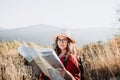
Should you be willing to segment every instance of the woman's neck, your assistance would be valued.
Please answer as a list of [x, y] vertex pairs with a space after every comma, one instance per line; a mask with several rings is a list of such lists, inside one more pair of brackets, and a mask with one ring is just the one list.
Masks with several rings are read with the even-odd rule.
[[66, 49], [62, 50], [61, 49], [61, 54], [65, 54], [66, 53]]
[[61, 52], [59, 56], [60, 58], [64, 56], [65, 56], [66, 52], [66, 50], [61, 50]]
[[60, 57], [61, 57], [65, 56], [66, 52], [66, 50], [61, 50], [61, 52], [59, 56]]

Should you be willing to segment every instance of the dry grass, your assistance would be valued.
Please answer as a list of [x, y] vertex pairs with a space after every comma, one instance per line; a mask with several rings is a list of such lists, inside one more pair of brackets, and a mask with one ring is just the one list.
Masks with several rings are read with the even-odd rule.
[[81, 57], [82, 55], [83, 62], [84, 60], [83, 64], [85, 69], [85, 79], [88, 80], [120, 80], [120, 37], [115, 37], [115, 38], [111, 40], [107, 43], [93, 43], [86, 45], [79, 49], [78, 47], [78, 52]]
[[32, 67], [29, 65], [25, 65], [25, 61], [26, 62], [23, 57], [18, 54], [17, 49], [21, 44], [20, 42], [14, 41], [10, 41], [6, 42], [0, 42], [0, 80], [35, 80], [36, 78], [33, 72], [32, 71]]
[[[120, 37], [115, 37], [115, 38], [111, 40], [106, 43], [98, 42], [97, 43], [93, 43], [85, 45], [81, 48], [78, 47], [77, 49], [78, 55], [82, 57], [84, 69], [85, 71], [85, 80], [120, 80]], [[8, 41], [6, 42], [0, 42], [0, 80], [34, 80], [32, 79], [37, 80], [32, 70], [32, 67], [29, 65], [25, 65], [25, 61], [26, 62], [23, 57], [18, 54], [17, 49], [20, 45], [25, 43], [26, 42], [21, 43], [17, 41]], [[34, 43], [27, 43], [28, 45], [33, 46], [37, 48], [38, 48], [42, 47]]]

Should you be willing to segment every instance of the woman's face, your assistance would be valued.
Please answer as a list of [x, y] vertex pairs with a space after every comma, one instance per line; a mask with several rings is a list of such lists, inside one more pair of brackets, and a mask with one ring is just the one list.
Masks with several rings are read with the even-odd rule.
[[64, 36], [59, 36], [57, 42], [58, 46], [61, 50], [65, 50], [67, 48], [68, 42], [68, 38]]

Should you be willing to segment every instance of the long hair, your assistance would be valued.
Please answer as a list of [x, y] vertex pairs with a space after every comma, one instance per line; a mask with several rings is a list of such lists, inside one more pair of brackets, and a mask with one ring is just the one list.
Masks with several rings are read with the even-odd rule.
[[[70, 49], [69, 45], [67, 43], [66, 54], [65, 52], [66, 56], [68, 54], [75, 54], [76, 56], [76, 51], [74, 46], [73, 49]], [[55, 41], [54, 50], [58, 56], [60, 55], [61, 51], [61, 50], [58, 46], [57, 42], [58, 40], [58, 36]], [[68, 37], [68, 43], [71, 43], [72, 42]]]

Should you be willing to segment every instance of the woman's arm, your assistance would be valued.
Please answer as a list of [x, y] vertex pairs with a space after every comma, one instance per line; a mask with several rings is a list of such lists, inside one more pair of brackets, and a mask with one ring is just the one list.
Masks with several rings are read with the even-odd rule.
[[74, 77], [70, 72], [66, 70], [66, 71], [64, 76], [65, 80], [76, 80]]
[[76, 80], [72, 74], [68, 71], [65, 69], [58, 69], [58, 70], [63, 78], [66, 80]]

